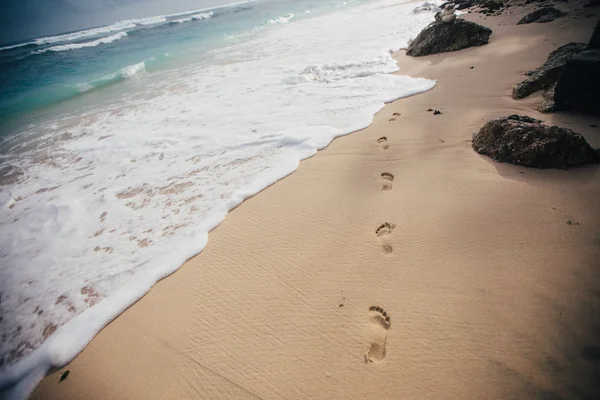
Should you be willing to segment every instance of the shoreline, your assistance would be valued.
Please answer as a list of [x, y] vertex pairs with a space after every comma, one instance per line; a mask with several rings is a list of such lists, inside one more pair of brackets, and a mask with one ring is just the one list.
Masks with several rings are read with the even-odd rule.
[[[303, 161], [296, 172], [239, 205], [212, 234], [207, 247], [106, 327], [70, 365], [49, 375], [37, 388], [32, 398], [79, 398], [84, 391], [92, 398], [135, 397], [277, 398], [320, 397], [433, 397], [445, 392], [451, 398], [495, 393], [497, 399], [508, 390], [524, 390], [509, 378], [516, 374], [536, 389], [553, 386], [533, 362], [519, 355], [540, 353], [566, 333], [549, 334], [557, 317], [545, 318], [543, 314], [557, 304], [567, 309], [566, 299], [581, 300], [593, 287], [581, 291], [581, 277], [593, 281], [590, 269], [598, 252], [588, 240], [599, 232], [588, 222], [572, 228], [562, 220], [592, 221], [600, 212], [594, 201], [600, 192], [596, 166], [568, 171], [539, 171], [495, 163], [471, 150], [469, 140], [480, 119], [520, 112], [581, 132], [595, 148], [600, 145], [600, 135], [588, 126], [598, 118], [556, 114], [544, 115], [532, 110], [541, 95], [515, 102], [505, 84], [522, 79], [520, 73], [540, 65], [550, 51], [579, 35], [576, 41], [587, 41], [591, 32], [555, 28], [572, 20], [568, 17], [543, 26], [537, 23], [520, 30], [534, 36], [552, 27], [555, 42], [534, 46], [538, 39], [510, 33], [514, 26], [490, 25], [477, 14], [466, 17], [494, 29], [490, 45], [415, 59], [396, 53], [402, 75], [437, 78], [438, 84], [433, 90], [388, 104], [375, 117], [370, 127], [333, 141], [326, 149]], [[392, 316], [392, 327], [384, 333], [369, 326], [368, 309], [380, 305]], [[385, 336], [388, 352], [380, 364], [361, 362], [369, 346]], [[500, 49], [511, 49], [510, 44], [517, 48], [504, 54], [515, 71], [488, 61]], [[396, 226], [389, 236], [375, 236], [376, 227], [387, 222]], [[468, 82], [476, 103], [456, 94]], [[577, 254], [560, 254], [557, 244], [570, 244]], [[507, 267], [493, 257], [517, 255]], [[504, 372], [497, 380], [486, 375], [488, 367]], [[505, 328], [499, 338], [490, 331], [497, 322]], [[66, 368], [72, 373], [60, 386], [55, 383]], [[535, 329], [511, 321], [515, 312], [518, 320], [531, 322]], [[381, 181], [384, 171], [394, 175], [392, 184]], [[588, 306], [577, 314], [595, 320]], [[524, 310], [514, 311], [513, 301], [525, 302]], [[443, 111], [438, 117], [424, 111], [430, 107]], [[531, 225], [544, 229], [531, 237]], [[387, 150], [376, 140], [387, 136]], [[562, 367], [568, 360], [551, 361]], [[480, 265], [490, 268], [483, 277]], [[489, 82], [495, 72], [501, 79]], [[530, 59], [514, 60], [526, 53]], [[402, 114], [391, 122], [395, 111]]]
[[[235, 151], [230, 164], [222, 160], [220, 164], [226, 167], [233, 165], [237, 173], [228, 174], [230, 179], [222, 179], [217, 182], [219, 187], [216, 188], [210, 185], [204, 188], [208, 192], [224, 188], [225, 192], [220, 197], [226, 201], [211, 210], [208, 216], [201, 218], [201, 221], [192, 221], [198, 218], [198, 213], [193, 212], [199, 208], [196, 207], [205, 205], [202, 201], [196, 203], [193, 196], [184, 199], [184, 208], [171, 207], [172, 204], [170, 195], [179, 192], [169, 193], [170, 189], [160, 185], [164, 178], [167, 182], [179, 178], [179, 180], [188, 179], [183, 177], [173, 177], [169, 171], [177, 169], [177, 165], [172, 163], [167, 170], [161, 165], [150, 174], [148, 181], [153, 183], [139, 185], [136, 190], [130, 192], [131, 186], [121, 185], [119, 190], [119, 184], [113, 187], [113, 193], [109, 194], [109, 199], [113, 194], [118, 199], [122, 200], [121, 197], [130, 198], [129, 196], [136, 197], [137, 190], [142, 190], [140, 198], [133, 202], [128, 202], [125, 205], [134, 209], [141, 207], [152, 208], [152, 202], [149, 205], [145, 202], [156, 193], [169, 195], [169, 199], [165, 208], [155, 202], [155, 209], [161, 214], [161, 219], [170, 221], [157, 226], [150, 222], [150, 226], [146, 226], [144, 231], [135, 233], [146, 238], [136, 240], [136, 235], [132, 235], [131, 224], [125, 223], [122, 230], [129, 236], [129, 247], [133, 248], [134, 253], [138, 248], [148, 247], [153, 250], [154, 256], [148, 259], [142, 259], [138, 265], [143, 265], [144, 273], [129, 281], [129, 284], [123, 284], [94, 307], [88, 309], [63, 324], [64, 321], [44, 321], [44, 324], [30, 325], [30, 331], [46, 338], [49, 334], [50, 336], [38, 349], [27, 354], [26, 357], [21, 356], [31, 347], [36, 347], [37, 344], [33, 339], [31, 345], [30, 342], [18, 342], [18, 333], [21, 332], [21, 325], [26, 326], [30, 321], [35, 324], [39, 318], [36, 318], [36, 312], [46, 313], [48, 307], [37, 305], [35, 309], [29, 302], [29, 297], [7, 309], [14, 312], [8, 313], [3, 320], [5, 327], [11, 325], [6, 323], [20, 314], [25, 319], [29, 316], [29, 321], [20, 321], [21, 324], [17, 325], [16, 334], [8, 338], [8, 341], [16, 344], [10, 352], [5, 352], [5, 357], [0, 361], [0, 365], [7, 360], [11, 363], [17, 358], [22, 357], [19, 362], [12, 365], [9, 371], [8, 368], [0, 374], [0, 392], [9, 386], [11, 392], [27, 393], [34, 388], [38, 381], [32, 382], [45, 374], [52, 364], [62, 366], [72, 359], [90, 342], [101, 329], [147, 293], [155, 283], [166, 276], [168, 276], [183, 265], [185, 261], [201, 252], [208, 238], [208, 231], [212, 230], [222, 222], [223, 219], [231, 209], [235, 208], [244, 200], [293, 172], [297, 167], [300, 160], [314, 155], [319, 149], [325, 147], [335, 136], [347, 135], [360, 128], [367, 127], [370, 123], [374, 113], [378, 112], [384, 105], [384, 102], [419, 90], [413, 84], [419, 80], [408, 78], [407, 85], [400, 84], [400, 91], [392, 90], [394, 94], [391, 98], [389, 94], [390, 87], [386, 87], [385, 83], [382, 88], [376, 80], [370, 84], [371, 88], [362, 94], [370, 94], [371, 101], [358, 102], [360, 104], [357, 113], [347, 114], [349, 117], [346, 121], [339, 121], [344, 128], [334, 128], [336, 123], [329, 128], [327, 122], [324, 127], [316, 127], [315, 136], [321, 138], [314, 140], [311, 138], [305, 142], [299, 141], [296, 147], [292, 139], [291, 146], [286, 135], [265, 136], [265, 143], [269, 147], [269, 141], [277, 154], [278, 143], [289, 150], [296, 149], [292, 157], [279, 157], [282, 161], [277, 168], [271, 168], [272, 173], [259, 174], [259, 179], [255, 179], [249, 185], [238, 186], [237, 184], [246, 180], [248, 175], [252, 175], [252, 167], [256, 168], [257, 164], [252, 162], [253, 157], [242, 158], [235, 156]], [[89, 212], [90, 215], [98, 211], [99, 224], [97, 220], [97, 229], [88, 225], [89, 239], [102, 236], [100, 239], [92, 239], [101, 243], [94, 243], [89, 247], [94, 249], [94, 252], [88, 252], [95, 259], [90, 262], [93, 264], [106, 261], [106, 258], [99, 260], [95, 257], [97, 251], [98, 255], [105, 253], [111, 254], [113, 247], [128, 243], [123, 243], [122, 239], [111, 243], [111, 238], [104, 235], [113, 234], [112, 241], [115, 235], [119, 235], [117, 229], [106, 230], [105, 225], [119, 225], [119, 221], [126, 221], [128, 217], [111, 208], [110, 205], [101, 209], [94, 207]], [[103, 282], [95, 282], [90, 290], [89, 282], [95, 278], [108, 276], [118, 280], [118, 268], [114, 276], [114, 269], [101, 269], [99, 276], [89, 276], [84, 280], [80, 281], [81, 289], [73, 292], [71, 288], [55, 288], [60, 289], [57, 292], [65, 292], [55, 298], [50, 298], [48, 304], [58, 305], [66, 313], [78, 314], [78, 310], [72, 306], [70, 296], [74, 294], [75, 300], [80, 300], [80, 303], [91, 305], [103, 296], [101, 290], [94, 289], [98, 283], [101, 285]], [[161, 252], [160, 239], [154, 242], [152, 246], [145, 246], [152, 241], [152, 237], [170, 236], [174, 230], [194, 225], [195, 228], [183, 237], [179, 237], [174, 251]], [[397, 40], [381, 38], [381, 32], [388, 32], [388, 28], [383, 31], [371, 30], [373, 35], [367, 36], [381, 45], [373, 46], [372, 41], [363, 39], [363, 44], [368, 42], [366, 54], [375, 54], [379, 57], [383, 54], [381, 48], [390, 49], [395, 47]], [[336, 111], [339, 111], [336, 105], [340, 105], [345, 111], [346, 102], [343, 97], [345, 91], [341, 85], [336, 88], [340, 94], [332, 97], [339, 99], [334, 103], [324, 104], [325, 109], [332, 109], [335, 117]], [[386, 50], [381, 58], [381, 63], [378, 63], [385, 71], [392, 72], [398, 68], [389, 51]], [[23, 216], [15, 221], [27, 221], [25, 210], [31, 210], [26, 204], [20, 203], [21, 200], [10, 199], [10, 209], [15, 205], [22, 206], [12, 211]], [[429, 14], [415, 17], [413, 21], [420, 20], [416, 27], [411, 24], [408, 25], [410, 31], [416, 34], [424, 24]], [[188, 155], [192, 158], [179, 157], [182, 160], [195, 163], [207, 154], [198, 154], [196, 151]], [[402, 12], [406, 13], [413, 9], [411, 4], [400, 3], [398, 6], [402, 7]], [[241, 101], [240, 109], [248, 105], [251, 110], [256, 101]], [[318, 80], [320, 73], [318, 71], [314, 74], [311, 72], [304, 78], [311, 80], [311, 76]], [[287, 107], [288, 119], [294, 119], [299, 113], [289, 112], [289, 107]], [[234, 84], [229, 79], [224, 83], [230, 87], [238, 87], [240, 81]], [[135, 118], [141, 121], [154, 118], [152, 116], [144, 115]], [[164, 157], [152, 152], [146, 156], [156, 158], [157, 155], [159, 162]], [[342, 73], [347, 68], [353, 69], [355, 67], [351, 64], [342, 64]], [[345, 14], [359, 19], [363, 16], [357, 12]], [[136, 158], [129, 160], [129, 164], [136, 171]], [[401, 42], [406, 41], [410, 35], [405, 33], [401, 34]], [[179, 110], [183, 114], [192, 110], [184, 106]], [[237, 76], [242, 76], [241, 83], [247, 79], [247, 73], [242, 73]], [[88, 260], [78, 259], [76, 263], [86, 265]], [[68, 245], [55, 245], [56, 248], [69, 247], [75, 244], [71, 243]], [[293, 131], [299, 126], [293, 123], [289, 125]], [[192, 170], [188, 174], [195, 175], [198, 172], [198, 168]], [[98, 194], [104, 199], [102, 189], [93, 193]], [[39, 255], [39, 252], [45, 249], [29, 249]], [[228, 168], [217, 168], [217, 175]], [[146, 189], [155, 182], [154, 189], [142, 190], [145, 187]], [[236, 187], [231, 196], [225, 194], [233, 192], [227, 188]], [[368, 62], [364, 64], [369, 71], [371, 64]], [[380, 11], [378, 18], [386, 18]], [[278, 105], [276, 101], [270, 105], [275, 108]], [[116, 253], [123, 254], [127, 252], [122, 249]], [[256, 121], [246, 121], [249, 124], [255, 125]], [[35, 221], [25, 225], [36, 226]], [[8, 282], [10, 288], [18, 285]], [[313, 46], [316, 42], [311, 40], [303, 43], [312, 43]], [[425, 82], [428, 86], [435, 83], [430, 81]], [[337, 75], [336, 68], [333, 68], [334, 76]], [[98, 137], [98, 140], [104, 140], [105, 136]], [[257, 152], [259, 155], [256, 159], [260, 160], [260, 149]], [[361, 80], [360, 78], [350, 79], [350, 81]], [[72, 282], [81, 277], [67, 280]], [[177, 188], [177, 184], [174, 182], [170, 184]], [[51, 186], [50, 184], [40, 184], [40, 186]], [[186, 196], [184, 190], [180, 199]], [[81, 187], [85, 190], [89, 183]], [[346, 45], [346, 49], [352, 48], [351, 45]], [[180, 149], [179, 155], [186, 152]], [[377, 73], [376, 77], [385, 77]], [[240, 99], [245, 96], [233, 96]], [[275, 121], [274, 125], [282, 126]], [[332, 131], [323, 135], [324, 131]], [[290, 132], [291, 136], [295, 136], [294, 132]], [[205, 165], [199, 170], [204, 171]], [[394, 81], [404, 81], [400, 78]], [[181, 182], [187, 185], [189, 181]], [[119, 265], [118, 262], [113, 262], [114, 265]], [[25, 308], [30, 310], [20, 312]], [[23, 394], [15, 397], [25, 397]], [[315, 64], [319, 70], [319, 63]], [[328, 68], [325, 66], [326, 76]], [[188, 127], [195, 124], [188, 123]], [[302, 76], [305, 73], [298, 71]], [[74, 260], [67, 257], [65, 260]], [[190, 215], [181, 219], [186, 214]], [[287, 84], [284, 80], [284, 88]], [[109, 148], [111, 146], [103, 142]], [[168, 153], [165, 159], [169, 159]], [[52, 197], [46, 203], [54, 199]], [[113, 217], [104, 218], [108, 215]], [[370, 81], [368, 78], [363, 81]], [[422, 91], [428, 88], [421, 88]], [[122, 170], [121, 172], [130, 175]], [[235, 176], [243, 179], [236, 179]], [[150, 164], [160, 164], [154, 162]], [[180, 216], [179, 220], [175, 216]], [[32, 281], [28, 281], [30, 286]], [[166, 176], [161, 175], [164, 172]]]

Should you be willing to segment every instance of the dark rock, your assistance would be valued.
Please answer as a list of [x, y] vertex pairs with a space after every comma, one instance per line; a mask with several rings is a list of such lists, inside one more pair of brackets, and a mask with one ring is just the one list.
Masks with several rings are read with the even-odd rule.
[[551, 113], [557, 111], [556, 104], [553, 100], [544, 100], [543, 102], [538, 105], [537, 110], [542, 113]]
[[482, 12], [494, 11], [502, 7], [507, 6], [502, 0], [459, 0], [452, 2], [456, 5], [455, 9], [460, 10], [471, 7], [478, 6], [482, 8]]
[[543, 7], [532, 12], [523, 17], [517, 24], [526, 24], [535, 22], [542, 23], [553, 21], [554, 19], [566, 16], [567, 13], [556, 9], [553, 7]]
[[528, 72], [529, 77], [523, 81], [514, 86], [513, 91], [513, 98], [520, 99], [525, 97], [539, 90], [546, 88], [556, 82], [565, 68], [567, 61], [574, 55], [582, 51], [586, 48], [586, 44], [576, 43], [573, 42], [562, 46], [550, 54], [546, 62], [536, 70]]
[[475, 2], [473, 1], [466, 1], [461, 3], [456, 6], [456, 10], [462, 10], [468, 8], [469, 8], [475, 5]]
[[492, 13], [501, 9], [504, 5], [505, 4], [501, 1], [497, 0], [488, 0], [484, 1], [479, 4], [480, 6], [485, 12]]
[[554, 98], [555, 93], [556, 83], [555, 83], [548, 86], [543, 94], [543, 98], [547, 100], [553, 100]]
[[543, 113], [547, 113], [556, 111], [556, 105], [554, 99], [555, 90], [556, 86], [556, 82], [547, 88], [543, 94], [544, 101], [537, 107], [537, 110]]
[[433, 115], [439, 115], [443, 114], [442, 112], [438, 110], [434, 110]]
[[591, 38], [588, 44], [588, 48], [591, 49], [600, 49], [600, 18], [597, 23]]
[[66, 370], [61, 376], [59, 382], [60, 383], [64, 381], [69, 376], [70, 372], [70, 370]]
[[492, 31], [488, 28], [472, 22], [466, 21], [462, 19], [458, 19], [453, 23], [449, 24], [437, 21], [432, 23], [421, 31], [414, 41], [408, 46], [407, 55], [412, 56], [417, 56], [454, 51], [474, 46], [479, 46], [488, 43]]
[[581, 135], [568, 129], [555, 126], [546, 126], [540, 121], [526, 116], [512, 115], [511, 116], [495, 119], [487, 122], [473, 138], [472, 146], [478, 153], [487, 155], [497, 162], [504, 162], [536, 168], [554, 168], [565, 169], [590, 163], [600, 163], [600, 150], [594, 150]]
[[600, 4], [600, 0], [591, 0], [586, 4], [585, 3], [584, 7], [590, 7], [599, 6]]
[[555, 91], [554, 99], [557, 109], [562, 110], [573, 110], [593, 114], [600, 115], [600, 49], [592, 49], [583, 51], [573, 56], [567, 63], [563, 73], [558, 80]]

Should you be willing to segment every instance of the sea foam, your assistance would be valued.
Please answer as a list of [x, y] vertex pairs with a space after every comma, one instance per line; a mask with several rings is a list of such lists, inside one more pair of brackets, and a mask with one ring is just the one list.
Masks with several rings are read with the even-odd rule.
[[383, 0], [308, 19], [296, 19], [229, 42], [207, 54], [202, 62], [150, 74], [138, 63], [120, 71], [118, 76], [131, 76], [110, 101], [81, 113], [64, 115], [31, 126], [4, 144], [13, 150], [0, 160], [0, 171], [11, 171], [10, 184], [1, 185], [0, 244], [3, 320], [1, 324], [3, 366], [0, 373], [0, 388], [10, 398], [25, 398], [50, 368], [65, 366], [109, 322], [148, 291], [161, 278], [167, 276], [206, 246], [209, 231], [218, 225], [232, 208], [295, 170], [301, 160], [316, 154], [335, 138], [368, 126], [384, 103], [431, 89], [435, 81], [392, 74], [399, 69], [389, 53], [405, 46], [431, 19], [431, 14], [413, 14], [411, 4], [398, 4], [396, 0]]
[[294, 19], [294, 15], [295, 14], [291, 13], [289, 14], [272, 19], [268, 20], [267, 23], [268, 25], [283, 24], [288, 23], [293, 17]]

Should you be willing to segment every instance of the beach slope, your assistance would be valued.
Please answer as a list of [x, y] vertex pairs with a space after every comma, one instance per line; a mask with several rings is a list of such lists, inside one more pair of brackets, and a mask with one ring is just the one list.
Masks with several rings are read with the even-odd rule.
[[[461, 17], [493, 28], [489, 45], [415, 59], [396, 53], [401, 74], [438, 80], [434, 90], [386, 105], [367, 129], [334, 141], [328, 148], [302, 163], [295, 173], [238, 206], [212, 234], [204, 251], [155, 287], [148, 294], [104, 329], [71, 364], [46, 376], [32, 396], [36, 399], [447, 399], [522, 399], [599, 398], [600, 283], [600, 169], [596, 166], [567, 170], [538, 170], [497, 163], [472, 151], [471, 136], [490, 118], [519, 113], [581, 132], [593, 147], [600, 147], [599, 118], [565, 114], [541, 114], [533, 110], [541, 100], [540, 94], [518, 101], [511, 98], [512, 85], [523, 79], [524, 73], [541, 65], [551, 51], [568, 42], [588, 42], [600, 10], [568, 2], [569, 14], [548, 24], [515, 25], [529, 8], [514, 8], [495, 18], [472, 13]], [[71, 371], [62, 383], [58, 381], [65, 370]]]

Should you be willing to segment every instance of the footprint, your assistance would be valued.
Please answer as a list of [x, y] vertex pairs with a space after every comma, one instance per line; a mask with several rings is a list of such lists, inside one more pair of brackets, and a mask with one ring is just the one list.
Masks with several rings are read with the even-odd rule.
[[381, 225], [377, 228], [375, 232], [377, 236], [383, 236], [391, 234], [396, 225], [386, 222], [385, 223]]
[[391, 190], [392, 188], [392, 183], [391, 183], [394, 179], [394, 175], [388, 172], [385, 172], [381, 174], [381, 178], [384, 180], [384, 184], [383, 185], [382, 190], [387, 191]]
[[365, 357], [365, 361], [376, 362], [382, 361], [386, 357], [387, 338], [388, 332], [391, 327], [391, 319], [387, 312], [380, 307], [376, 306], [371, 306], [369, 309], [370, 325], [370, 347]]
[[378, 138], [377, 142], [382, 145], [383, 150], [387, 150], [389, 149], [389, 145], [387, 143], [387, 137], [385, 136]]
[[393, 250], [392, 246], [388, 244], [383, 244], [381, 248], [383, 254], [388, 255], [392, 253], [393, 251]]
[[401, 115], [400, 113], [396, 112], [394, 112], [392, 117], [389, 120], [389, 122], [396, 121], [398, 117], [402, 116]]

